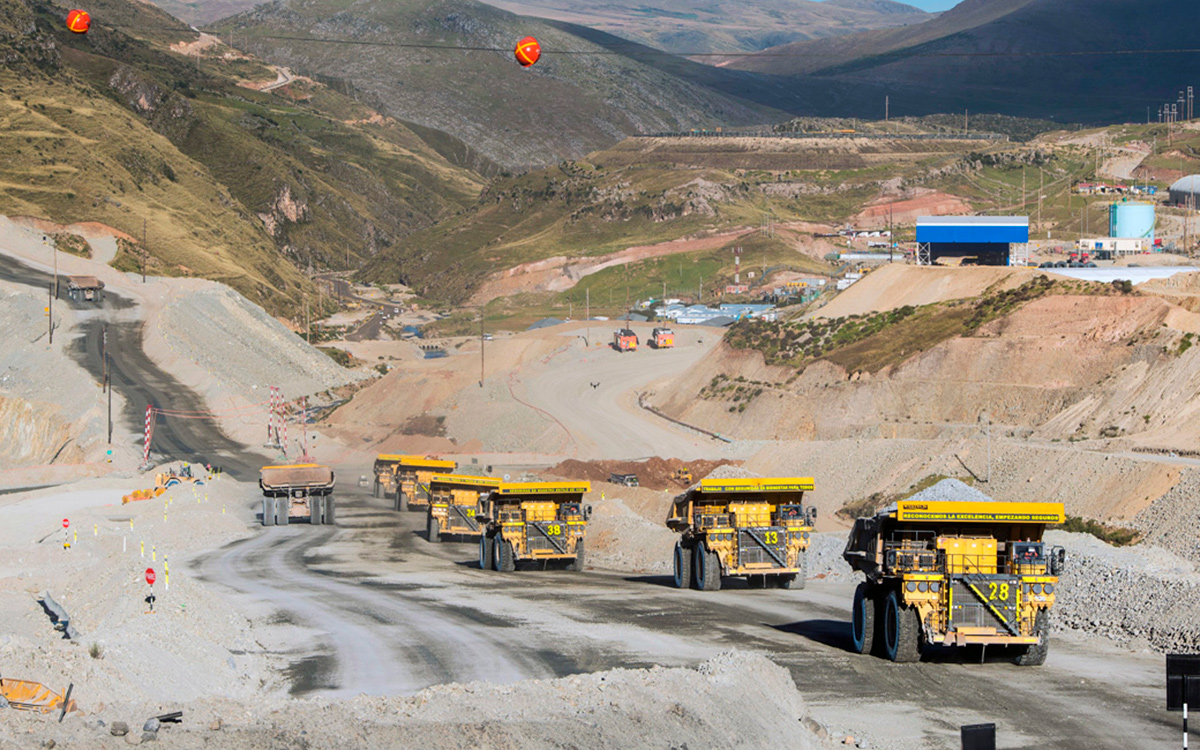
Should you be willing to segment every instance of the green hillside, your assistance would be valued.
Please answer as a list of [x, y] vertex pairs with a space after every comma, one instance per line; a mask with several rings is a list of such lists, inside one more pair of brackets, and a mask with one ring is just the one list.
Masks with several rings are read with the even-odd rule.
[[261, 93], [236, 85], [242, 76], [270, 80], [275, 74], [245, 56], [225, 57], [223, 47], [205, 49], [200, 61], [166, 49], [170, 43], [195, 41], [197, 35], [152, 6], [124, 0], [101, 0], [93, 5], [94, 26], [87, 36], [71, 35], [62, 28], [62, 11], [41, 2], [0, 1], [0, 49], [13, 61], [0, 72], [0, 182], [0, 213], [41, 217], [61, 223], [92, 221], [104, 223], [141, 240], [144, 221], [151, 268], [158, 273], [201, 276], [225, 281], [270, 309], [289, 313], [300, 301], [304, 270], [353, 267], [407, 235], [473, 202], [481, 185], [476, 175], [450, 162], [412, 130], [322, 86], [303, 82], [278, 93]]

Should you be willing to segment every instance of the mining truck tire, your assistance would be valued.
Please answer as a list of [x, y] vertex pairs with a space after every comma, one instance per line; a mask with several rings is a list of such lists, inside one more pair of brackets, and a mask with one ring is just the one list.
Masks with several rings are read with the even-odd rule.
[[886, 655], [889, 660], [899, 663], [908, 663], [920, 661], [920, 621], [917, 609], [903, 606], [900, 592], [893, 590], [888, 593], [885, 602], [884, 643]]
[[683, 545], [681, 541], [677, 541], [674, 550], [674, 584], [676, 588], [684, 589], [688, 588], [692, 585], [693, 557], [691, 549]]
[[289, 524], [290, 518], [290, 506], [291, 502], [290, 497], [280, 497], [275, 499], [275, 519], [276, 525], [285, 526]]
[[403, 491], [397, 488], [396, 495], [396, 510], [401, 512], [408, 511], [408, 501], [407, 494]]
[[576, 543], [575, 554], [575, 558], [568, 565], [569, 570], [577, 572], [582, 572], [585, 564], [585, 544], [584, 539], [580, 538]]
[[495, 539], [496, 561], [496, 569], [501, 572], [513, 572], [515, 568], [514, 550], [512, 544], [502, 538]]
[[852, 626], [851, 630], [853, 650], [860, 654], [870, 654], [873, 649], [876, 631], [876, 601], [867, 583], [859, 583], [854, 594], [852, 608]]
[[1019, 666], [1043, 666], [1048, 654], [1049, 644], [1049, 613], [1045, 610], [1039, 610], [1035, 617], [1034, 634], [1040, 636], [1040, 643], [1020, 647], [1018, 654], [1014, 659], [1014, 663]]
[[433, 514], [431, 509], [427, 516], [427, 540], [432, 543], [440, 543], [440, 525], [437, 518]]
[[708, 551], [703, 543], [695, 545], [694, 566], [695, 586], [698, 590], [707, 591], [719, 591], [721, 586], [720, 561], [717, 553]]
[[486, 531], [480, 536], [479, 549], [479, 567], [483, 570], [494, 570], [493, 548], [494, 542], [493, 537], [489, 536]]
[[323, 522], [327, 525], [335, 525], [335, 499], [331, 494], [322, 498], [323, 508]]
[[262, 522], [263, 526], [274, 526], [275, 524], [274, 498], [263, 498], [262, 503]]

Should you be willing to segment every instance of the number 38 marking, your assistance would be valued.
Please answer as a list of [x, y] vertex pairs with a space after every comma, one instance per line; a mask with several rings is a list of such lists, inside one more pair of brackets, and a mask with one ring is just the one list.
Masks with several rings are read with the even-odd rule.
[[778, 544], [779, 540], [778, 532], [774, 531], [768, 531], [764, 533], [765, 543], [769, 545], [773, 545]]
[[1008, 601], [1010, 593], [1010, 585], [1007, 583], [1001, 583], [991, 582], [989, 585], [989, 600], [997, 600]]
[[547, 533], [552, 536], [556, 536], [562, 534], [562, 527], [558, 524], [552, 524], [547, 526]]

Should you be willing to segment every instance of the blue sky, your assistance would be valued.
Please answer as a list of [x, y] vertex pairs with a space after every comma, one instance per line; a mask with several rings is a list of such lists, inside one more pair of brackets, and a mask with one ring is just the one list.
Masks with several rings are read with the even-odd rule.
[[959, 0], [899, 0], [906, 3], [930, 12], [942, 11], [947, 10], [958, 4]]

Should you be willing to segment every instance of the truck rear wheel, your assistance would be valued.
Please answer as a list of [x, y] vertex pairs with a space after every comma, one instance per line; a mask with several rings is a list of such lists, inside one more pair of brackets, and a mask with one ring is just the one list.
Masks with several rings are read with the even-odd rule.
[[311, 496], [308, 502], [309, 506], [310, 524], [315, 525], [321, 525], [323, 522], [323, 507], [322, 498], [318, 496]]
[[585, 546], [584, 539], [580, 538], [576, 544], [575, 553], [576, 555], [574, 560], [572, 560], [568, 567], [569, 570], [577, 572], [583, 572], [585, 561]]
[[281, 497], [275, 499], [275, 517], [276, 525], [285, 526], [289, 524], [290, 507], [291, 501], [289, 497]]
[[494, 569], [493, 560], [494, 550], [493, 552], [494, 539], [485, 532], [480, 536], [479, 551], [479, 567], [483, 570], [490, 570]]
[[854, 593], [852, 608], [852, 626], [851, 631], [853, 648], [856, 653], [863, 654], [870, 654], [873, 648], [876, 629], [876, 602], [866, 582], [859, 584]]
[[331, 495], [322, 498], [323, 512], [323, 520], [326, 525], [335, 525], [335, 498]]
[[704, 591], [718, 591], [721, 585], [720, 562], [717, 553], [708, 551], [702, 542], [693, 547], [695, 551], [694, 562], [695, 588]]
[[378, 480], [374, 481], [373, 494], [374, 498], [379, 498], [381, 494], [381, 486]]
[[1049, 643], [1048, 639], [1049, 633], [1049, 613], [1045, 610], [1039, 610], [1035, 616], [1035, 620], [1033, 634], [1040, 637], [1039, 643], [1020, 647], [1020, 651], [1014, 659], [1014, 663], [1019, 666], [1040, 666], [1044, 664], [1048, 654]]
[[915, 608], [903, 606], [899, 592], [894, 590], [889, 592], [885, 601], [884, 642], [886, 655], [891, 661], [899, 663], [908, 663], [920, 661], [920, 624], [918, 612]]
[[801, 574], [782, 574], [777, 576], [776, 581], [778, 588], [791, 590], [796, 589], [803, 589], [805, 585], [805, 579], [802, 572]]
[[513, 572], [515, 569], [515, 557], [512, 544], [502, 538], [495, 538], [496, 562], [496, 570], [503, 572]]
[[429, 512], [427, 518], [427, 541], [434, 543], [440, 542], [440, 525], [436, 516], [434, 516], [432, 512]]
[[274, 498], [263, 498], [262, 503], [262, 522], [263, 526], [275, 526]]
[[676, 588], [684, 589], [690, 587], [692, 583], [692, 551], [683, 545], [681, 541], [677, 541], [674, 550], [674, 584]]

